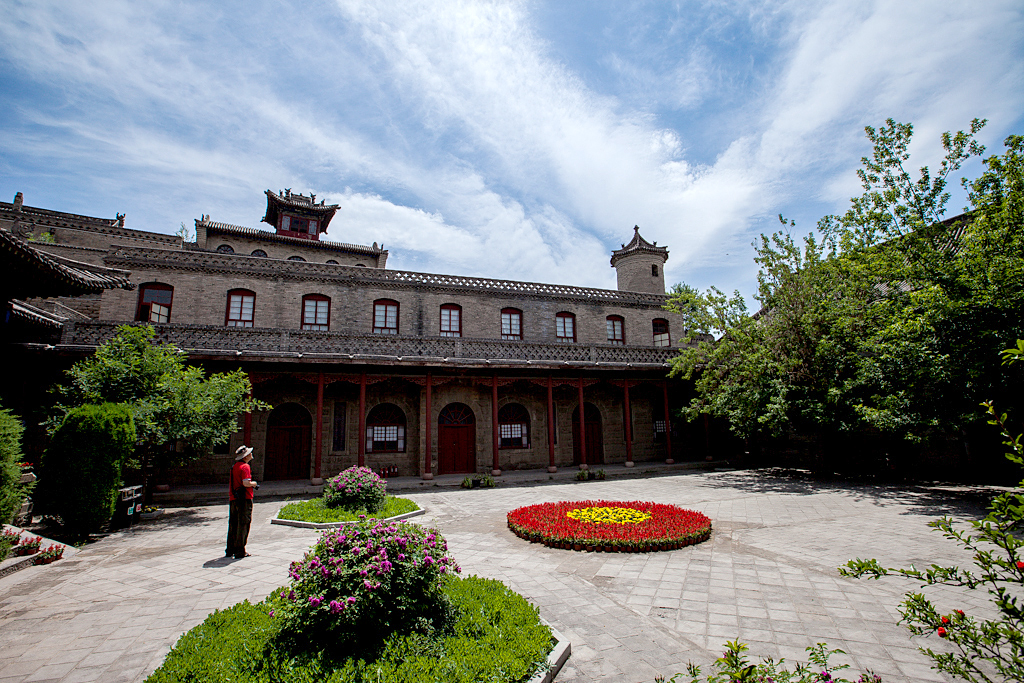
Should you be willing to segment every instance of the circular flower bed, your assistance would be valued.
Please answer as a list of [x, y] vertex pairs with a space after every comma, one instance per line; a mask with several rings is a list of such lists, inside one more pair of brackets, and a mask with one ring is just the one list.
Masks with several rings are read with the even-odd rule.
[[646, 502], [576, 501], [538, 504], [519, 508], [508, 513], [507, 519], [510, 530], [522, 538], [552, 547], [568, 549], [611, 552], [639, 552], [676, 549], [708, 540], [711, 532], [711, 520], [702, 513], [670, 505]]

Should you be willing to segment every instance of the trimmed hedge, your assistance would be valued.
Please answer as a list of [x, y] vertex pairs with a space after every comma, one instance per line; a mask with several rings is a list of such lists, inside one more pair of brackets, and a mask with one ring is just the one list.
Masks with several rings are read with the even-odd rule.
[[43, 456], [41, 484], [45, 493], [46, 511], [60, 516], [66, 531], [73, 535], [82, 536], [102, 530], [111, 518], [118, 488], [121, 484], [121, 470], [123, 462], [131, 455], [135, 446], [136, 432], [131, 412], [124, 404], [105, 403], [84, 405], [69, 411], [53, 435], [51, 443]]
[[358, 521], [361, 514], [369, 518], [383, 519], [415, 511], [420, 509], [418, 505], [409, 499], [388, 496], [383, 509], [371, 515], [365, 510], [350, 511], [342, 508], [332, 508], [327, 506], [323, 498], [318, 498], [285, 505], [278, 514], [279, 519], [295, 520], [315, 523], [344, 522]]
[[279, 589], [263, 602], [255, 605], [245, 601], [223, 611], [214, 612], [203, 623], [183, 635], [147, 683], [376, 683], [383, 680], [392, 683], [468, 683], [485, 680], [494, 683], [514, 683], [524, 680], [546, 665], [546, 658], [552, 647], [550, 629], [541, 623], [535, 607], [497, 581], [474, 577], [447, 577], [442, 588], [455, 609], [455, 619], [449, 631], [390, 636], [376, 657], [371, 659], [349, 658], [334, 660], [326, 651], [293, 651], [284, 646], [279, 634], [283, 621], [275, 612], [283, 607]]

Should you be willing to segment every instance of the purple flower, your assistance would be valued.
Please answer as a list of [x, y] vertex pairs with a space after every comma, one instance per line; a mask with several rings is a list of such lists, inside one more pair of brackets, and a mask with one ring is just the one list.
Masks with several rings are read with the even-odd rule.
[[275, 611], [274, 610], [270, 610], [269, 613], [269, 617], [273, 618], [275, 613]]
[[330, 612], [333, 614], [337, 614], [344, 610], [344, 604], [341, 603], [333, 599], [329, 604]]
[[309, 598], [309, 602], [312, 607], [317, 608], [320, 606], [323, 601], [322, 597], [315, 596]]
[[353, 604], [356, 602], [356, 598], [353, 596], [349, 596], [346, 600], [348, 604]]

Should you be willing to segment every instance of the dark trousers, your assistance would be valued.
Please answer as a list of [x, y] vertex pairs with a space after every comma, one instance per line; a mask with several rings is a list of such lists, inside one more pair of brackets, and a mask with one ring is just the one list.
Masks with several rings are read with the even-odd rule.
[[237, 558], [245, 556], [247, 541], [251, 524], [253, 501], [247, 498], [241, 498], [230, 502], [229, 509], [229, 527], [225, 555], [232, 555]]

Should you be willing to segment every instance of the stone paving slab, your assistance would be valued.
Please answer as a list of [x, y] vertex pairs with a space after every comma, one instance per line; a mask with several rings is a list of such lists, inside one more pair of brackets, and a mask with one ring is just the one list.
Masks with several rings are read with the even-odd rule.
[[[804, 660], [804, 648], [822, 640], [849, 653], [840, 659], [860, 670], [870, 667], [887, 681], [945, 681], [916, 648], [921, 643], [896, 624], [901, 593], [917, 585], [903, 580], [861, 581], [840, 578], [835, 567], [853, 557], [876, 557], [885, 564], [962, 563], [969, 559], [925, 524], [943, 513], [962, 519], [980, 517], [985, 490], [875, 487], [797, 481], [756, 472], [724, 472], [583, 483], [553, 483], [483, 490], [435, 490], [409, 495], [428, 512], [416, 521], [440, 527], [464, 571], [501, 580], [539, 606], [542, 615], [572, 642], [572, 655], [557, 679], [561, 683], [604, 681], [646, 682], [684, 670], [688, 660], [705, 666], [721, 653], [722, 642], [739, 637], [750, 644], [752, 655]], [[0, 580], [0, 683], [39, 681], [144, 681], [180, 636], [214, 611], [245, 599], [260, 600], [287, 580], [287, 566], [318, 538], [316, 531], [269, 524], [280, 503], [256, 502], [249, 549], [255, 556], [239, 560], [223, 558], [228, 505], [182, 508], [84, 547], [74, 558], [22, 571]], [[505, 514], [517, 506], [547, 501], [584, 499], [645, 500], [689, 506], [711, 516], [715, 530], [709, 542], [675, 551], [643, 554], [579, 553], [530, 544], [506, 531]], [[944, 588], [932, 592], [944, 611], [958, 607], [982, 616], [988, 608], [986, 595]], [[926, 644], [942, 647], [933, 636]]]

